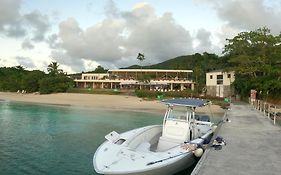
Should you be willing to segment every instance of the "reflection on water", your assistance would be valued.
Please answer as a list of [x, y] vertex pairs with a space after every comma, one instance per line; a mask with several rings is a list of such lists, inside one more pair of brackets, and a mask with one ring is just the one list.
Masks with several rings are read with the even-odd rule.
[[[92, 110], [87, 110], [76, 107], [41, 105], [18, 103], [14, 103], [2, 101], [0, 103], [0, 160], [1, 164], [0, 169], [1, 174], [26, 174], [30, 175], [51, 174], [95, 174], [92, 164], [92, 158], [97, 147], [105, 140], [104, 136], [113, 130], [120, 133], [131, 129], [148, 125], [162, 123], [162, 115], [140, 112], [131, 112]], [[191, 171], [190, 169], [179, 174], [185, 174]]]

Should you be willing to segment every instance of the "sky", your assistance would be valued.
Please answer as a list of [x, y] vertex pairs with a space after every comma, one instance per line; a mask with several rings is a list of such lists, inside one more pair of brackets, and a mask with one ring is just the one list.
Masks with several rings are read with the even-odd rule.
[[136, 58], [139, 53], [143, 53], [146, 58], [143, 64], [147, 65], [161, 62], [177, 56], [207, 52], [221, 55], [227, 38], [232, 38], [240, 32], [253, 30], [265, 26], [271, 29], [272, 34], [280, 34], [281, 28], [281, 0], [162, 0], [149, 0], [145, 1], [139, 0], [64, 0], [0, 0], [0, 67], [7, 67], [20, 65], [29, 70], [37, 69], [46, 71], [48, 65], [53, 61], [58, 62], [63, 70], [68, 73], [94, 70], [99, 65], [111, 69], [124, 67], [139, 63]]

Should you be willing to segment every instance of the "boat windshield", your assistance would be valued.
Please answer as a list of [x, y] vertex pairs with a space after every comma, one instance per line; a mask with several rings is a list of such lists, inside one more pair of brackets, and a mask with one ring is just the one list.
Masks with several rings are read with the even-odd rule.
[[171, 107], [171, 108], [167, 117], [167, 120], [180, 120], [187, 121], [189, 115], [191, 115], [191, 113], [184, 107]]

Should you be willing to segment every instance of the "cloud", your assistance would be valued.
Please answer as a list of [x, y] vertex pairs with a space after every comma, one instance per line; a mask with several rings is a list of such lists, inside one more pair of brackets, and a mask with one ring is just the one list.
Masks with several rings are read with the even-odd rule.
[[19, 12], [21, 5], [22, 0], [1, 0], [0, 3], [0, 32], [1, 32], [10, 37], [20, 37], [24, 35], [25, 35], [26, 32], [21, 25], [22, 21], [21, 20], [21, 16]]
[[22, 46], [22, 49], [26, 50], [30, 50], [34, 48], [34, 45], [28, 40], [24, 40], [22, 43], [21, 48]]
[[206, 0], [193, 0], [200, 5], [205, 4], [210, 5], [216, 14], [218, 18], [222, 21], [222, 23], [213, 34], [219, 42], [213, 44], [213, 51], [217, 53], [221, 52], [222, 49], [226, 43], [226, 39], [232, 38], [242, 31], [248, 31], [255, 30], [261, 27], [266, 27], [270, 28], [273, 34], [279, 34], [281, 30], [281, 23], [278, 22], [281, 15], [281, 0], [272, 1], [264, 0], [246, 0], [248, 1], [240, 0], [232, 0], [228, 1], [222, 0], [214, 0], [210, 1]]
[[28, 57], [18, 56], [17, 55], [16, 59], [19, 64], [25, 67], [30, 68], [35, 68], [36, 67], [34, 63], [31, 58]]
[[50, 27], [49, 19], [47, 15], [44, 15], [42, 14], [38, 11], [34, 11], [30, 13], [24, 15], [23, 18], [27, 24], [28, 25], [29, 25], [32, 30], [33, 35], [32, 40], [35, 41], [40, 41], [44, 40], [45, 36], [45, 34], [48, 30]]
[[43, 15], [38, 11], [34, 11], [29, 13], [23, 14], [20, 13], [21, 10], [22, 0], [1, 0], [0, 3], [0, 33], [1, 33], [8, 37], [17, 38], [25, 38], [26, 41], [29, 37], [33, 41], [43, 41], [45, 37], [46, 32], [49, 30], [50, 26], [49, 19], [47, 15]]
[[272, 29], [272, 33], [278, 34], [281, 30], [281, 23], [276, 22], [280, 20], [281, 12], [280, 8], [281, 2], [280, 0], [275, 1], [280, 5], [269, 4], [270, 1], [262, 0], [233, 0], [229, 1], [221, 0], [215, 0], [211, 1], [201, 0], [203, 2], [211, 4], [217, 15], [220, 19], [227, 23], [228, 27], [231, 27], [235, 29], [246, 30], [254, 30], [258, 28], [266, 26]]
[[197, 31], [196, 38], [198, 42], [198, 44], [195, 49], [197, 53], [198, 52], [200, 53], [210, 50], [210, 48], [212, 48], [211, 36], [211, 32], [208, 31], [204, 29], [200, 29]]
[[71, 57], [63, 50], [53, 50], [50, 55], [52, 59], [56, 61], [60, 64], [65, 65], [71, 67], [71, 70], [66, 70], [69, 72], [81, 72], [79, 71], [84, 70], [84, 61], [81, 59], [76, 58], [78, 57]]
[[0, 26], [2, 27], [7, 24], [16, 22], [20, 15], [19, 12], [20, 7], [21, 3], [21, 0], [1, 0], [0, 3]]
[[56, 40], [54, 36], [48, 40], [52, 46], [52, 41], [59, 41], [59, 43], [67, 59], [72, 61], [63, 62], [66, 64], [71, 65], [77, 64], [75, 60], [83, 59], [87, 61], [94, 61], [98, 63], [101, 63], [106, 66], [123, 66], [137, 63], [136, 58], [137, 53], [141, 52], [145, 54], [150, 63], [159, 61], [176, 56], [184, 54], [192, 53], [193, 49], [192, 44], [192, 39], [189, 32], [183, 27], [176, 23], [171, 13], [165, 13], [162, 15], [157, 15], [154, 8], [148, 4], [138, 4], [130, 11], [123, 12], [118, 10], [112, 0], [105, 9], [106, 13], [106, 18], [98, 23], [84, 29], [80, 27], [78, 22], [73, 18], [69, 18], [59, 24], [59, 31]]
[[59, 38], [57, 34], [52, 34], [48, 36], [46, 40], [46, 42], [49, 46], [51, 49], [57, 49], [61, 48], [61, 40], [60, 42]]
[[130, 33], [125, 41], [126, 55], [136, 55], [136, 53], [141, 52], [154, 59], [158, 61], [180, 55], [185, 54], [191, 53], [193, 50], [192, 43], [192, 39], [189, 32], [183, 27], [176, 23], [171, 13], [165, 13], [161, 16], [157, 16], [154, 9], [150, 5], [146, 4], [141, 4], [136, 7], [130, 12], [125, 13], [123, 16], [126, 22], [126, 28]]

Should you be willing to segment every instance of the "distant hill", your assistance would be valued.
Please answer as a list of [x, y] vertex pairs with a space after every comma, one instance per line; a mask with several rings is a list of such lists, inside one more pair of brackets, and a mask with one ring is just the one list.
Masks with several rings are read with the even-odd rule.
[[[143, 65], [142, 69], [165, 69], [186, 70], [193, 70], [193, 74], [192, 76], [193, 80], [197, 82], [197, 86], [203, 87], [205, 84], [205, 73], [210, 71], [219, 69], [223, 69], [227, 67], [227, 61], [225, 61], [229, 58], [223, 57], [219, 57], [218, 55], [205, 52], [203, 54], [195, 53], [197, 54], [190, 55], [180, 56], [167, 60], [163, 62], [152, 65], [144, 66]], [[86, 72], [87, 73], [97, 73], [106, 72], [107, 70], [100, 66], [94, 71]], [[128, 67], [122, 68], [120, 69], [139, 69], [142, 67], [138, 65], [133, 65]], [[75, 74], [69, 75], [74, 78], [76, 78], [80, 76], [80, 78], [82, 73], [77, 73], [79, 74]]]
[[[205, 85], [205, 78], [206, 72], [207, 72], [220, 69], [224, 69], [228, 67], [228, 57], [219, 57], [218, 55], [205, 52], [202, 54], [197, 53], [192, 55], [179, 56], [165, 61], [157, 64], [147, 66], [143, 66], [142, 69], [164, 69], [185, 70], [193, 70], [192, 78], [196, 83], [197, 89], [202, 89]], [[139, 69], [142, 67], [138, 65], [133, 65], [122, 69]]]
[[[163, 62], [152, 65], [142, 67], [144, 69], [176, 69], [174, 70], [181, 69], [189, 69], [193, 70], [196, 66], [200, 69], [204, 72], [205, 72], [217, 69], [222, 69], [224, 66], [223, 62], [223, 58], [221, 58], [215, 54], [211, 54], [204, 52], [206, 53], [201, 54], [197, 53], [192, 55], [179, 56], [165, 61]], [[141, 68], [141, 66], [137, 65], [133, 65], [122, 69], [137, 69]]]

